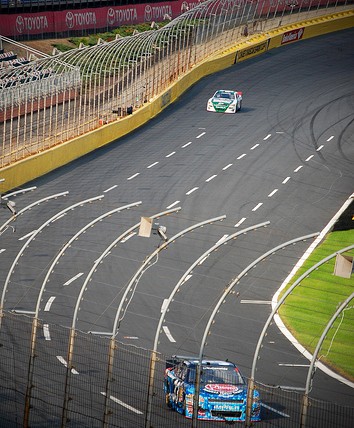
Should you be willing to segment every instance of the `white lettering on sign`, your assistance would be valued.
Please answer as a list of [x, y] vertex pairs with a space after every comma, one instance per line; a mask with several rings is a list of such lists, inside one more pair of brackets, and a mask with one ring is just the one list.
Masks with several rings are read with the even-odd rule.
[[282, 41], [281, 39], [281, 44], [284, 44], [289, 42], [296, 41], [301, 39], [304, 33], [304, 28], [300, 28], [300, 29], [289, 31], [283, 34]]
[[172, 17], [173, 15], [172, 9], [170, 5], [166, 5], [156, 6], [146, 5], [144, 11], [144, 18], [145, 22], [150, 22], [154, 20], [164, 20], [166, 16], [168, 16]]
[[130, 21], [137, 19], [137, 12], [135, 8], [126, 8], [128, 9], [123, 9], [115, 10], [116, 20], [117, 22], [121, 22]]
[[136, 8], [131, 7], [133, 8], [125, 8], [117, 9], [109, 8], [107, 12], [107, 23], [109, 26], [118, 25], [126, 22], [130, 22], [137, 21], [138, 16]]
[[16, 19], [16, 28], [18, 33], [23, 33], [24, 31], [43, 30], [47, 29], [48, 27], [48, 21], [46, 16], [45, 15], [41, 15], [32, 17], [31, 16], [25, 17], [21, 15], [19, 15]]
[[97, 23], [96, 16], [95, 12], [72, 12], [70, 11], [66, 13], [66, 15], [65, 20], [67, 28], [71, 29], [76, 27], [77, 26], [81, 26], [94, 25]]
[[161, 18], [163, 19], [165, 15], [173, 16], [172, 15], [172, 9], [170, 5], [163, 5], [161, 6], [153, 6], [152, 9], [152, 13], [153, 19], [157, 19]]

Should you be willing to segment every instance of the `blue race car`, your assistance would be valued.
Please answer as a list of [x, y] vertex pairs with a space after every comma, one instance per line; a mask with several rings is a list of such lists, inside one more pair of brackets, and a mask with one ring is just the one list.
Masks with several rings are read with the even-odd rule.
[[[247, 383], [241, 374], [237, 366], [230, 362], [215, 360], [203, 360], [201, 373], [198, 415], [198, 420], [231, 421], [246, 421], [247, 388]], [[195, 378], [198, 359], [194, 359], [189, 357], [180, 357], [176, 356], [166, 362], [166, 367], [164, 379], [164, 390], [167, 406], [188, 418], [193, 418], [193, 399], [195, 391]], [[260, 421], [260, 414], [261, 406], [259, 392], [255, 389], [253, 397], [251, 421]]]

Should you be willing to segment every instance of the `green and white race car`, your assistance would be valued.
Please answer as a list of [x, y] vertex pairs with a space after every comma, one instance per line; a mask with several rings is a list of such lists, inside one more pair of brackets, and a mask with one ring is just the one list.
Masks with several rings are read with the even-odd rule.
[[225, 113], [235, 113], [241, 110], [242, 106], [242, 92], [230, 90], [218, 90], [214, 93], [213, 97], [208, 100], [207, 105], [207, 111]]

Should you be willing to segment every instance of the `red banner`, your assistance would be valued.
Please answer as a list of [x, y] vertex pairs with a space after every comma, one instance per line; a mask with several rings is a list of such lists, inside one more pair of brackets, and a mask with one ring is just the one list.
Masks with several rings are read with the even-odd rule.
[[47, 33], [58, 34], [73, 32], [83, 30], [105, 30], [118, 27], [124, 25], [131, 25], [155, 21], [157, 22], [166, 20], [166, 14], [173, 19], [185, 11], [199, 4], [202, 0], [189, 1], [179, 0], [175, 1], [156, 3], [135, 4], [118, 7], [107, 7], [60, 11], [53, 11], [47, 12], [0, 15], [0, 34], [9, 37], [32, 35]]
[[302, 39], [305, 29], [304, 27], [293, 30], [284, 33], [282, 37], [281, 43], [282, 45], [288, 43]]
[[[178, 0], [155, 3], [136, 4], [118, 7], [107, 7], [60, 11], [50, 11], [46, 12], [0, 15], [0, 35], [25, 38], [32, 35], [43, 34], [50, 34], [59, 37], [67, 37], [83, 30], [104, 31], [124, 25], [140, 24], [145, 22], [160, 21], [166, 20], [167, 15], [173, 19], [204, 1], [204, 0]], [[346, 0], [258, 0], [256, 16], [266, 16], [271, 13], [294, 10], [293, 13], [310, 8], [344, 3]], [[241, 4], [245, 1], [252, 3], [257, 0], [239, 0]]]
[[305, 11], [311, 8], [314, 9], [320, 7], [329, 7], [337, 5], [345, 4], [345, 0], [264, 0], [258, 2], [257, 9], [257, 15], [266, 16], [269, 14], [272, 14], [285, 11], [285, 12], [289, 12], [296, 13], [300, 11]]

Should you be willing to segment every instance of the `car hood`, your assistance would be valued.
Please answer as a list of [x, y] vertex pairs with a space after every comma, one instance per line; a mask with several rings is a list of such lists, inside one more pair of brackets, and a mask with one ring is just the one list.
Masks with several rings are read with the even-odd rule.
[[235, 100], [227, 98], [213, 98], [212, 101], [213, 104], [219, 105], [224, 104], [224, 105], [228, 105], [235, 101]]
[[246, 386], [240, 386], [229, 384], [207, 384], [201, 387], [201, 393], [205, 396], [214, 397], [214, 398], [218, 397], [229, 398], [235, 397], [234, 398], [246, 397], [247, 393], [247, 389]]

